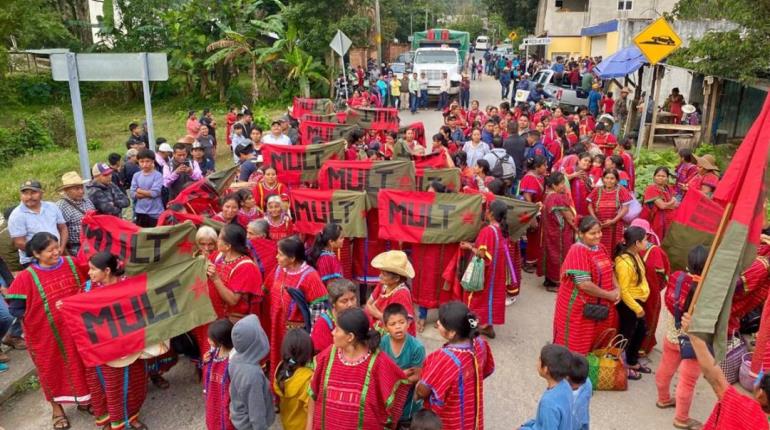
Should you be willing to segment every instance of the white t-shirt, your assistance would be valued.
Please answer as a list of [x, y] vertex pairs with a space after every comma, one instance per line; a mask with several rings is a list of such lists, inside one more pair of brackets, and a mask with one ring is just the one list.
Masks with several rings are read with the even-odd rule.
[[290, 139], [286, 134], [282, 134], [277, 137], [271, 133], [262, 136], [262, 143], [268, 144], [287, 145], [291, 145]]

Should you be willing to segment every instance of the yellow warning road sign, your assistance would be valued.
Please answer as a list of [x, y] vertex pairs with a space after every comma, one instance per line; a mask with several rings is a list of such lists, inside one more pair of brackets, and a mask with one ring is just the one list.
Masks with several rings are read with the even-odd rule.
[[662, 17], [652, 23], [634, 37], [634, 43], [646, 57], [650, 64], [656, 64], [676, 50], [682, 43], [680, 38], [665, 19]]
[[511, 31], [508, 36], [509, 39], [511, 40], [515, 40], [517, 37], [517, 33], [515, 31]]

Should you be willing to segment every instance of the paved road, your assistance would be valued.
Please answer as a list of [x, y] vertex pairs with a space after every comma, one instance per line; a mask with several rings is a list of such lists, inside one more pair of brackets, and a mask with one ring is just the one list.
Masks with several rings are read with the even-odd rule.
[[[535, 369], [540, 348], [551, 339], [553, 307], [555, 295], [544, 290], [533, 276], [525, 274], [520, 300], [506, 310], [506, 325], [496, 329], [498, 336], [491, 343], [496, 363], [495, 373], [485, 381], [485, 420], [487, 429], [514, 429], [535, 414], [538, 400], [544, 389], [544, 382], [538, 375]], [[596, 392], [591, 405], [591, 423], [593, 429], [606, 430], [638, 428], [651, 429], [672, 429], [673, 410], [660, 410], [655, 407], [656, 389], [653, 375], [645, 375], [641, 381], [631, 381], [628, 391], [619, 393], [607, 392]], [[153, 430], [196, 430], [205, 428], [203, 402], [193, 369], [187, 362], [175, 367], [168, 375], [172, 388], [166, 392], [151, 388], [142, 413], [144, 422]], [[0, 425], [8, 429], [50, 429], [50, 409], [39, 392], [32, 392], [16, 398], [0, 407]], [[691, 413], [692, 418], [706, 420], [716, 398], [702, 379], [698, 384]], [[499, 103], [500, 88], [495, 80], [487, 77], [481, 83], [473, 81], [471, 99], [479, 99], [482, 106]], [[441, 124], [441, 116], [433, 110], [412, 115], [407, 111], [401, 115], [404, 122], [423, 121], [428, 135], [432, 135]], [[436, 350], [442, 342], [436, 330], [429, 328], [420, 336], [428, 351]], [[92, 429], [93, 423], [89, 418], [69, 408], [73, 429]], [[657, 366], [660, 356], [660, 347], [651, 356], [653, 370]], [[431, 312], [428, 326], [437, 317]], [[662, 339], [663, 331], [658, 329], [658, 339]]]

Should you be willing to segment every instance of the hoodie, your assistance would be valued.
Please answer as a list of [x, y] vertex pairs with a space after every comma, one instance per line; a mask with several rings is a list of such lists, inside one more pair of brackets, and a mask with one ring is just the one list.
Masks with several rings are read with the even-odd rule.
[[237, 430], [267, 430], [275, 420], [272, 396], [269, 383], [260, 365], [260, 361], [268, 355], [269, 349], [268, 339], [256, 315], [250, 314], [236, 323], [232, 331], [232, 337], [235, 354], [231, 357], [229, 367], [230, 381], [230, 414], [231, 422]]

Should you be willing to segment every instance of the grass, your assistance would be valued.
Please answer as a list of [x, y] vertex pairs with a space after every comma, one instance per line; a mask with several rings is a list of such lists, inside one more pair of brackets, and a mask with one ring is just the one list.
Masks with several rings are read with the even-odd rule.
[[[27, 179], [36, 179], [42, 182], [45, 192], [44, 199], [51, 201], [59, 199], [55, 189], [60, 183], [62, 174], [69, 171], [79, 171], [79, 157], [76, 149], [54, 149], [16, 159], [0, 176], [0, 208], [19, 204], [19, 185]], [[97, 148], [89, 150], [89, 161], [91, 166], [97, 162], [106, 162], [109, 154], [115, 152], [124, 155], [126, 151], [125, 143], [129, 135], [127, 127], [130, 122], [140, 123], [144, 117], [144, 108], [142, 103], [117, 107], [100, 106], [96, 107], [84, 107], [86, 134], [90, 147]], [[186, 111], [173, 110], [162, 106], [153, 106], [154, 137], [165, 137], [173, 144], [177, 138], [185, 134]], [[13, 126], [15, 117], [22, 113], [31, 113], [36, 109], [24, 108], [11, 111], [0, 110], [0, 126]], [[226, 125], [224, 108], [213, 109], [220, 142], [224, 142], [224, 137]], [[272, 117], [280, 115], [278, 109], [266, 112]], [[69, 118], [71, 118], [71, 108], [62, 106]], [[219, 145], [220, 152], [226, 153], [225, 145]]]

